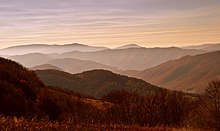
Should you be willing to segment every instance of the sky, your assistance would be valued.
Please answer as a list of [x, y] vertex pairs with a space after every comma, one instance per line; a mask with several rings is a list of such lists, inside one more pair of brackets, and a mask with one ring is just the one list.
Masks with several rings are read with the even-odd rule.
[[180, 46], [214, 43], [220, 43], [220, 0], [0, 0], [0, 48], [3, 48], [11, 46], [29, 44], [63, 44], [78, 43], [96, 46], [116, 47], [121, 45], [130, 44], [138, 44], [147, 47], [157, 47]]

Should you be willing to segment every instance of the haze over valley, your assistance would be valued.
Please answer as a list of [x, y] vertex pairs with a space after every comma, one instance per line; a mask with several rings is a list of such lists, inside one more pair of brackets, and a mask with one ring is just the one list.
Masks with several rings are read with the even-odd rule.
[[116, 48], [99, 47], [73, 43], [75, 44], [61, 45], [34, 45], [36, 44], [31, 45], [15, 46], [3, 49], [0, 50], [0, 54], [2, 54], [8, 58], [17, 62], [33, 70], [40, 70], [53, 69], [67, 72], [73, 74], [80, 73], [91, 70], [102, 69], [111, 71], [115, 73], [126, 75], [139, 78], [158, 86], [168, 89], [194, 93], [200, 93], [204, 91], [209, 81], [219, 79], [220, 74], [219, 69], [219, 52], [220, 48], [219, 44], [208, 44], [185, 47], [165, 47], [167, 48], [158, 47], [150, 48], [142, 47], [136, 44], [130, 44], [121, 46]]

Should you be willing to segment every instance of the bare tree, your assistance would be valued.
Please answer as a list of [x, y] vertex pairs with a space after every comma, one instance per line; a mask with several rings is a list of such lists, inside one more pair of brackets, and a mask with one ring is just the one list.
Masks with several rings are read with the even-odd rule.
[[210, 120], [211, 124], [213, 124], [214, 127], [220, 129], [220, 80], [217, 80], [210, 82], [205, 92], [204, 97], [205, 101], [204, 102], [205, 107], [210, 115], [211, 121]]

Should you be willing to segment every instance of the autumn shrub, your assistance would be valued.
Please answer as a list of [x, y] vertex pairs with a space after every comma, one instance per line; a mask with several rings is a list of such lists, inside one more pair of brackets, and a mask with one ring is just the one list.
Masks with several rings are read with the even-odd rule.
[[108, 111], [108, 114], [110, 121], [116, 124], [138, 125], [143, 126], [149, 126], [151, 127], [159, 125], [164, 126], [180, 127], [184, 127], [186, 119], [188, 119], [190, 112], [192, 108], [192, 102], [190, 98], [186, 97], [183, 93], [177, 92], [171, 92], [165, 91], [149, 96], [139, 96], [139, 95], [135, 93], [131, 93], [124, 91], [114, 91], [103, 97], [102, 99], [111, 102], [115, 103], [115, 105], [111, 107]]
[[204, 93], [205, 94], [200, 95], [200, 104], [201, 110], [198, 111], [202, 114], [201, 117], [206, 117], [203, 122], [204, 123], [206, 124], [206, 127], [218, 129], [220, 129], [220, 80], [214, 80], [209, 83]]

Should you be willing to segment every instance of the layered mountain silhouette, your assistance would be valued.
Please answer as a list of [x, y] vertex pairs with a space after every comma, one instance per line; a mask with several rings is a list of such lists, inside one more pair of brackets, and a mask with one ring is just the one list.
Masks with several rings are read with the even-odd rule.
[[187, 49], [194, 49], [201, 50], [212, 51], [216, 51], [220, 50], [220, 44], [202, 44], [204, 45], [200, 45], [188, 46], [182, 48]]
[[110, 70], [114, 72], [120, 72], [117, 68], [108, 66], [95, 62], [87, 60], [82, 60], [71, 58], [65, 58], [63, 59], [53, 59], [45, 63], [47, 63], [53, 65], [54, 65], [60, 68], [64, 71], [74, 74], [76, 73], [80, 73], [84, 71], [97, 69], [101, 69]]
[[33, 53], [32, 54], [20, 55], [9, 57], [11, 59], [15, 61], [19, 62], [23, 65], [30, 68], [31, 69], [35, 70], [40, 69], [38, 70], [47, 69], [51, 69], [62, 70], [71, 73], [78, 73], [89, 70], [97, 69], [101, 69], [110, 70], [114, 72], [123, 72], [121, 71], [115, 67], [107, 66], [106, 65], [91, 61], [87, 60], [82, 60], [71, 58], [56, 59], [51, 56], [50, 55], [54, 55], [55, 54], [46, 55], [48, 54]]
[[42, 70], [51, 69], [63, 71], [61, 70], [64, 70], [56, 66], [49, 64], [42, 64], [44, 65], [40, 65], [29, 68], [32, 70]]
[[[187, 91], [192, 92], [199, 92], [203, 90], [209, 81], [219, 78], [218, 70], [217, 66], [218, 58], [210, 54], [219, 54], [214, 52], [210, 53], [206, 53], [214, 49], [218, 50], [219, 44], [209, 44], [197, 46], [185, 47], [190, 49], [184, 49], [175, 47], [161, 48], [144, 48], [134, 44], [127, 45], [114, 49], [110, 49], [99, 47], [92, 47], [84, 45], [76, 44], [72, 44], [68, 45], [40, 45], [20, 46], [3, 49], [0, 52], [5, 50], [12, 52], [21, 49], [20, 52], [25, 52], [24, 50], [29, 48], [39, 52], [46, 48], [51, 50], [54, 49], [52, 53], [47, 50], [45, 54], [41, 53], [32, 53], [21, 55], [16, 55], [7, 57], [29, 68], [35, 70], [39, 70], [50, 69], [61, 70], [73, 74], [96, 69], [102, 69], [111, 71], [116, 73], [123, 74], [136, 77], [159, 86], [161, 86], [170, 89]], [[61, 50], [69, 51], [65, 48], [70, 48], [70, 50], [77, 49], [76, 51], [66, 52], [62, 53], [57, 51]], [[83, 47], [83, 50], [80, 49], [75, 47]], [[89, 47], [92, 50], [84, 50]], [[32, 47], [38, 47], [35, 49]], [[212, 59], [213, 56], [215, 60]]]
[[[52, 59], [57, 59], [72, 58], [80, 60], [85, 60], [94, 62], [108, 66], [117, 68], [121, 70], [143, 70], [147, 68], [153, 67], [169, 60], [172, 60], [180, 58], [186, 55], [194, 55], [203, 53], [207, 52], [202, 50], [188, 49], [183, 49], [175, 47], [161, 48], [144, 48], [137, 45], [132, 44], [119, 47], [121, 49], [111, 49], [95, 47], [92, 47], [84, 45], [74, 44], [70, 45], [39, 45], [36, 48], [34, 47], [38, 45], [22, 46], [14, 47], [3, 49], [0, 52], [2, 51], [4, 52], [5, 50], [12, 54], [17, 52], [30, 53], [23, 55], [15, 55], [7, 57], [18, 62], [24, 65], [24, 66], [31, 67], [44, 64], [49, 64], [45, 63]], [[93, 48], [89, 51], [79, 49], [74, 51], [69, 51], [74, 49], [70, 47], [77, 47]], [[45, 46], [50, 49], [42, 51], [42, 50]], [[27, 48], [31, 49], [29, 52]], [[36, 51], [38, 53], [32, 53]], [[8, 55], [6, 53], [2, 55]], [[51, 50], [53, 49], [53, 51], [48, 51]]]
[[177, 60], [172, 60], [159, 65], [155, 67], [144, 70], [139, 72], [135, 71], [129, 71], [126, 73], [131, 75], [129, 76], [133, 76], [137, 77], [154, 84], [160, 86], [164, 87], [168, 89], [178, 90], [190, 92], [203, 92], [209, 82], [213, 80], [220, 79], [220, 51], [216, 51], [216, 52], [207, 53], [193, 56], [185, 56]]
[[112, 91], [119, 90], [125, 90], [130, 92], [134, 92], [139, 94], [146, 95], [161, 91], [162, 89], [153, 85], [150, 84], [142, 80], [125, 76], [113, 73], [109, 71], [105, 70], [94, 70], [72, 75], [68, 73], [56, 70], [38, 70], [40, 71], [36, 71], [36, 72], [39, 77], [46, 85], [64, 87], [69, 89], [75, 92], [79, 92], [82, 94], [92, 96], [99, 98], [107, 94]]
[[143, 70], [147, 68], [155, 66], [167, 61], [170, 60], [176, 59], [186, 55], [194, 55], [204, 53], [205, 51], [196, 50], [190, 49], [182, 49], [174, 47], [169, 47], [171, 48], [132, 48], [126, 49], [108, 50], [93, 52], [72, 52], [60, 54], [59, 57], [66, 58], [73, 58], [92, 61], [104, 64], [109, 66], [116, 67], [123, 70]]
[[28, 68], [40, 65], [45, 64], [49, 61], [53, 59], [48, 55], [40, 53], [29, 53], [31, 54], [19, 55], [8, 57], [8, 58], [21, 64], [26, 67], [30, 67]]
[[9, 47], [4, 49], [0, 49], [0, 54], [3, 55], [21, 55], [31, 53], [42, 53], [46, 54], [53, 53], [63, 53], [73, 51], [90, 52], [94, 51], [98, 51], [107, 49], [109, 48], [103, 47], [99, 47], [91, 46], [75, 43], [74, 44], [58, 45], [53, 45], [39, 44], [25, 45]]

